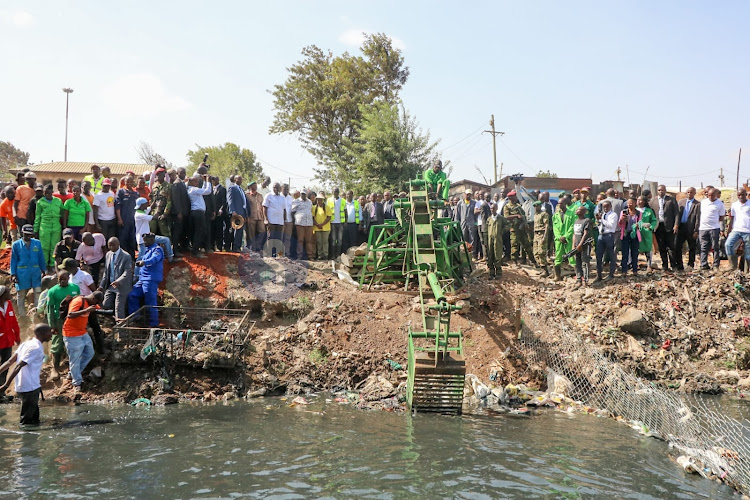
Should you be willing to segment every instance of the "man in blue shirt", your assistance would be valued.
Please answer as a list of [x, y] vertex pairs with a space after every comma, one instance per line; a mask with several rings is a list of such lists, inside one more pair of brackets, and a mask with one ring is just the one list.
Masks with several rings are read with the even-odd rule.
[[157, 294], [159, 284], [163, 279], [163, 269], [164, 253], [161, 247], [156, 245], [154, 233], [150, 232], [143, 235], [143, 239], [146, 250], [135, 263], [136, 266], [141, 268], [139, 278], [139, 282], [135, 284], [128, 298], [128, 303], [129, 313], [132, 314], [141, 306], [141, 299], [143, 299], [145, 305], [150, 306], [149, 315], [149, 326], [154, 327], [158, 326]]
[[139, 196], [138, 192], [135, 189], [135, 180], [132, 175], [128, 175], [125, 180], [125, 187], [118, 191], [115, 200], [115, 212], [119, 228], [118, 237], [121, 247], [135, 259], [135, 251], [137, 247], [135, 225], [135, 203]]
[[46, 269], [46, 264], [40, 240], [32, 238], [34, 231], [32, 225], [27, 224], [22, 227], [22, 239], [15, 241], [12, 245], [10, 271], [16, 286], [17, 292], [18, 309], [17, 313], [20, 318], [25, 318], [25, 299], [29, 289], [34, 289], [34, 308], [38, 303], [38, 298], [41, 291], [41, 279]]
[[[234, 180], [234, 184], [230, 186], [227, 192], [227, 208], [230, 218], [230, 224], [235, 215], [241, 216], [243, 220], [247, 219], [249, 213], [247, 199], [246, 195], [242, 188], [242, 183], [243, 179], [240, 175], [236, 175]], [[233, 230], [231, 252], [241, 252], [243, 241], [243, 227], [239, 227]]]

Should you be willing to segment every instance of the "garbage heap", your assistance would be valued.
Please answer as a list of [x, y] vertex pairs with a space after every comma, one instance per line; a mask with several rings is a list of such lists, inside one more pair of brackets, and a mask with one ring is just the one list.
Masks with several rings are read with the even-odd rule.
[[750, 390], [750, 285], [741, 273], [724, 272], [715, 274], [660, 275], [654, 279], [612, 283], [602, 287], [590, 287], [541, 293], [535, 297], [535, 303], [557, 322], [567, 326], [583, 338], [597, 345], [607, 357], [617, 360], [627, 371], [662, 386], [686, 392], [716, 393]]

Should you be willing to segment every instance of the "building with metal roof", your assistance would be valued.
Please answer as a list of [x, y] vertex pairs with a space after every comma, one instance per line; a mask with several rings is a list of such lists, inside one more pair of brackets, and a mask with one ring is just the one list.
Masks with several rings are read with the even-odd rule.
[[67, 178], [81, 179], [85, 176], [91, 173], [91, 165], [98, 165], [101, 167], [109, 167], [113, 177], [119, 178], [124, 176], [129, 171], [133, 171], [137, 176], [151, 170], [152, 166], [147, 164], [111, 163], [87, 162], [52, 162], [28, 166], [15, 169], [10, 169], [14, 174], [19, 171], [27, 168], [36, 173], [38, 182], [42, 183], [53, 182], [59, 179], [69, 179]]

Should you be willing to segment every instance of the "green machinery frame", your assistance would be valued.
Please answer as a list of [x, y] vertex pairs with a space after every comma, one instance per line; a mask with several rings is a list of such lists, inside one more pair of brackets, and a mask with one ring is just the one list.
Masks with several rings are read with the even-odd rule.
[[416, 285], [420, 298], [423, 329], [416, 331], [408, 328], [408, 363], [407, 402], [412, 410], [460, 414], [462, 402], [465, 371], [463, 356], [463, 339], [461, 331], [450, 331], [450, 313], [461, 308], [448, 303], [445, 293], [457, 290], [465, 284], [465, 276], [472, 271], [471, 259], [458, 222], [437, 216], [438, 210], [445, 205], [443, 200], [431, 200], [424, 180], [411, 180], [409, 199], [399, 199], [394, 202], [398, 219], [370, 226], [367, 250], [361, 264], [360, 287], [383, 283], [403, 283], [404, 290], [412, 290]]

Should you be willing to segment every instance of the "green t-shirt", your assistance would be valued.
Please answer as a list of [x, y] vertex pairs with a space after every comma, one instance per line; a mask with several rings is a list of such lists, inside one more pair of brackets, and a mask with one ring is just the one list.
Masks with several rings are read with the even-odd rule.
[[436, 190], [437, 185], [445, 181], [447, 177], [445, 173], [442, 170], [436, 173], [434, 171], [431, 167], [424, 172], [424, 179], [427, 184], [433, 185]]
[[63, 299], [68, 296], [76, 296], [80, 295], [80, 290], [78, 286], [69, 282], [66, 287], [61, 287], [59, 284], [52, 287], [47, 294], [47, 316], [49, 325], [54, 328], [61, 326], [61, 321], [59, 317], [59, 308]]
[[86, 224], [87, 216], [86, 214], [92, 210], [88, 201], [82, 197], [80, 202], [76, 202], [74, 198], [69, 199], [64, 203], [63, 208], [68, 211], [68, 216], [67, 227], [81, 227]]

